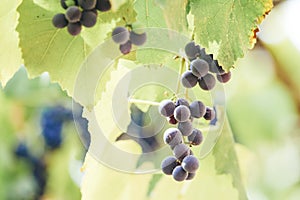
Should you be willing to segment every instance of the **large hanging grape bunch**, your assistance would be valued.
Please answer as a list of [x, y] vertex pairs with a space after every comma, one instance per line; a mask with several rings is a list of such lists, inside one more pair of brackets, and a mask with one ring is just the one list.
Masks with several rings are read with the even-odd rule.
[[[202, 118], [206, 120], [213, 120], [217, 117], [214, 109], [203, 104], [203, 102], [198, 100], [190, 102], [183, 98], [179, 98], [175, 101], [169, 100], [163, 100], [160, 104], [158, 109], [160, 114], [168, 119], [168, 122], [172, 125], [177, 125], [176, 127], [167, 129], [164, 133], [163, 139], [165, 144], [169, 145], [173, 152], [173, 155], [165, 158], [161, 164], [162, 171], [167, 175], [172, 175], [173, 179], [177, 181], [191, 180], [195, 177], [197, 169], [199, 168], [199, 161], [190, 148], [201, 144], [203, 140], [203, 136], [201, 131], [193, 126], [192, 121]], [[185, 47], [185, 52], [190, 64], [188, 70], [181, 75], [181, 84], [187, 89], [195, 87], [198, 84], [201, 89], [207, 91], [212, 90], [216, 84], [216, 78], [219, 82], [224, 83], [230, 80], [231, 76], [230, 72], [226, 73], [218, 63], [217, 61], [213, 59], [213, 55], [206, 54], [205, 49], [201, 49], [199, 45], [197, 45], [193, 42], [189, 42]]]
[[111, 4], [109, 0], [61, 0], [61, 6], [67, 11], [64, 13], [59, 13], [54, 16], [52, 20], [53, 25], [57, 28], [63, 28], [67, 27], [67, 29], [70, 34], [74, 36], [78, 35], [81, 31], [82, 30], [82, 26], [89, 28], [94, 26], [95, 25], [97, 21], [98, 11], [104, 12], [110, 10], [111, 6]]

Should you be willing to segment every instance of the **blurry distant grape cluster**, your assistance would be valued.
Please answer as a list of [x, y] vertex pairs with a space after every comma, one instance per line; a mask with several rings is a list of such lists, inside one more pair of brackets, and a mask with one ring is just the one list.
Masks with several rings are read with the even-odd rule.
[[[79, 190], [80, 178], [79, 169], [84, 157], [86, 150], [83, 146], [88, 147], [90, 142], [90, 136], [87, 127], [89, 122], [82, 116], [83, 108], [78, 104], [74, 102], [64, 94], [58, 86], [50, 83], [47, 75], [42, 76], [33, 80], [28, 80], [25, 69], [21, 68], [20, 70], [1, 93], [0, 100], [2, 105], [9, 105], [1, 109], [1, 118], [7, 117], [0, 120], [1, 133], [1, 150], [5, 156], [0, 157], [0, 188], [0, 199], [42, 199], [47, 196], [60, 197], [67, 196], [63, 199], [77, 199], [80, 197]], [[52, 187], [53, 184], [62, 184], [62, 189], [67, 187], [69, 190], [62, 190], [64, 194], [57, 191], [57, 187]], [[83, 145], [79, 144], [78, 133], [82, 139]], [[57, 181], [63, 175], [63, 182]], [[78, 166], [73, 171], [71, 166]], [[52, 183], [52, 179], [55, 179], [55, 183]], [[7, 173], [2, 176], [3, 171]], [[76, 120], [76, 128], [74, 123]]]

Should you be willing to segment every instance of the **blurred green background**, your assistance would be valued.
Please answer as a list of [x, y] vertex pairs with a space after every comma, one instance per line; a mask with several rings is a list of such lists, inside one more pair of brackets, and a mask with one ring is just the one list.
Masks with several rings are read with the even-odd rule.
[[[237, 151], [243, 176], [249, 199], [258, 200], [300, 200], [300, 24], [300, 1], [296, 0], [287, 1], [275, 1], [276, 5], [270, 14], [261, 25], [256, 46], [244, 58], [239, 60], [232, 72], [233, 76], [232, 80], [225, 86], [227, 99], [227, 113], [237, 144]], [[5, 88], [0, 89], [0, 199], [56, 199], [69, 200], [80, 199], [80, 185], [83, 174], [80, 170], [86, 150], [82, 145], [73, 122], [64, 123], [62, 131], [63, 138], [61, 147], [54, 150], [45, 149], [45, 143], [41, 134], [40, 122], [42, 113], [45, 108], [58, 105], [71, 109], [72, 100], [63, 92], [57, 84], [51, 84], [47, 73], [33, 80], [28, 80], [26, 69], [22, 66]], [[44, 194], [40, 197], [36, 197], [38, 185], [32, 171], [32, 165], [25, 159], [16, 157], [15, 151], [20, 142], [25, 144], [33, 155], [38, 158], [42, 158], [46, 167], [47, 181]]]

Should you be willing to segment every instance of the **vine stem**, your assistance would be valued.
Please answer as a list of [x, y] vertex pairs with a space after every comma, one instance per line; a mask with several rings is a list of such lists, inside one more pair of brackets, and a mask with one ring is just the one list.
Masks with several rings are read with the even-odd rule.
[[129, 98], [128, 101], [129, 103], [144, 104], [156, 106], [159, 106], [160, 104], [161, 103], [157, 102], [146, 100], [137, 99]]
[[183, 58], [182, 57], [180, 66], [179, 71], [179, 77], [177, 83], [176, 95], [177, 93], [178, 95], [180, 88], [181, 76], [183, 73], [183, 72], [185, 65], [185, 59]]

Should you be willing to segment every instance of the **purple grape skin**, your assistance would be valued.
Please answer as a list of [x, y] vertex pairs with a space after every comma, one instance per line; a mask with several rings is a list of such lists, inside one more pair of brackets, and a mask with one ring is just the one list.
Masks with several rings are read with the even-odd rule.
[[175, 167], [172, 173], [172, 175], [174, 179], [175, 180], [181, 182], [179, 181], [183, 181], [187, 178], [188, 174], [181, 166], [176, 166], [178, 167]]
[[172, 117], [171, 115], [168, 119], [168, 122], [173, 125], [177, 124], [178, 122], [175, 118], [173, 114]]
[[164, 133], [163, 137], [164, 141], [164, 143], [170, 145], [172, 149], [173, 146], [174, 147], [179, 144], [182, 143], [182, 135], [180, 131], [178, 130], [180, 129], [174, 128], [171, 128], [167, 129]]
[[186, 88], [190, 88], [194, 87], [197, 83], [198, 82], [198, 78], [190, 71], [187, 71], [183, 73], [181, 77], [181, 81], [182, 85]]
[[109, 0], [97, 0], [96, 7], [97, 10], [104, 12], [109, 11], [111, 8], [111, 4]]
[[188, 101], [182, 98], [178, 98], [175, 104], [175, 107], [182, 105], [184, 105], [188, 107], [189, 107], [189, 105]]
[[130, 40], [128, 41], [124, 44], [121, 44], [119, 48], [121, 53], [124, 55], [129, 54], [131, 50], [132, 46], [132, 44]]
[[200, 79], [199, 80], [199, 85], [201, 89], [209, 91], [207, 90], [209, 90], [213, 89], [216, 83], [216, 81], [215, 77], [211, 74], [208, 74], [206, 75]]
[[206, 111], [206, 106], [200, 101], [195, 101], [191, 103], [190, 106], [191, 116], [195, 118], [199, 118], [203, 117]]
[[175, 167], [179, 165], [178, 164], [177, 159], [173, 156], [169, 156], [167, 157], [163, 160], [161, 164], [161, 168], [164, 174], [168, 175], [172, 175], [172, 173]]
[[175, 119], [179, 122], [183, 122], [188, 121], [191, 115], [189, 107], [188, 107], [184, 105], [179, 105], [181, 106], [176, 107], [174, 111], [174, 115]]
[[189, 120], [185, 122], [179, 122], [178, 124], [178, 128], [182, 134], [184, 136], [188, 136], [192, 134], [193, 130], [193, 126], [191, 121]]
[[138, 34], [133, 31], [132, 32], [131, 30], [130, 35], [129, 37], [132, 43], [133, 44], [137, 46], [141, 46], [142, 45], [146, 42], [147, 38], [147, 37], [146, 33]]
[[190, 41], [192, 42], [187, 43], [185, 47], [185, 52], [188, 58], [191, 59], [195, 59], [199, 54], [200, 46], [194, 44], [196, 43], [194, 41]]
[[196, 171], [199, 167], [199, 163], [198, 159], [194, 156], [192, 155], [188, 155], [190, 156], [186, 156], [182, 161], [181, 165], [185, 171], [189, 172], [187, 173], [192, 173], [196, 172]]
[[129, 39], [129, 31], [124, 27], [119, 27], [121, 26], [114, 28], [114, 30], [112, 32], [112, 38], [114, 42], [118, 44], [122, 44], [126, 43]]
[[166, 117], [170, 117], [174, 114], [175, 106], [174, 102], [173, 102], [170, 100], [164, 100], [160, 102], [158, 109], [160, 114]]
[[76, 23], [69, 23], [67, 27], [68, 32], [72, 35], [74, 36], [78, 35], [81, 31], [82, 27], [80, 23], [78, 22]]
[[66, 14], [65, 15], [67, 20], [71, 23], [79, 22], [81, 17], [82, 12], [80, 11], [79, 7], [75, 6], [71, 6], [66, 10]]
[[203, 136], [201, 131], [197, 129], [193, 129], [192, 134], [188, 136], [188, 140], [190, 143], [191, 144], [197, 146], [195, 145], [199, 145], [201, 144], [203, 140]]
[[55, 15], [52, 19], [52, 24], [57, 28], [63, 28], [67, 26], [68, 24], [68, 22], [65, 16], [65, 14], [61, 13], [59, 13]]
[[204, 76], [208, 73], [209, 69], [209, 65], [205, 60], [197, 58], [198, 59], [193, 60], [190, 65], [191, 70], [194, 75], [199, 78]]
[[82, 14], [80, 21], [81, 24], [86, 27], [92, 27], [96, 24], [97, 20], [97, 13], [96, 15], [94, 11], [83, 11]]
[[231, 78], [231, 72], [229, 72], [219, 75], [218, 73], [217, 76], [216, 75], [218, 81], [222, 83], [224, 83], [228, 82]]
[[182, 161], [186, 156], [190, 155], [190, 149], [187, 145], [183, 144], [179, 144], [175, 146], [173, 150], [173, 153], [176, 158], [180, 161]]
[[95, 8], [97, 1], [98, 0], [78, 0], [78, 2], [80, 6], [83, 10], [90, 10], [94, 8]]
[[216, 117], [215, 114], [215, 113], [214, 109], [210, 108], [211, 107], [206, 107], [206, 112], [204, 116], [204, 119], [208, 120], [212, 120]]
[[186, 179], [186, 180], [190, 180], [194, 179], [194, 178], [196, 175], [196, 173], [188, 173], [188, 175]]

